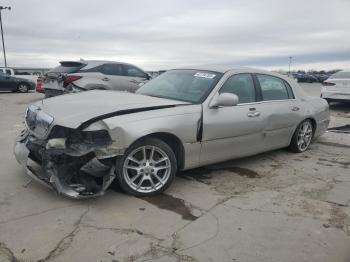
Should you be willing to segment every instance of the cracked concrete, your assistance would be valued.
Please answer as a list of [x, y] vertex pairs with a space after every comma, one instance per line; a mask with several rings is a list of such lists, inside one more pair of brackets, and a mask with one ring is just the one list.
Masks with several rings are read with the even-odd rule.
[[[350, 171], [350, 134], [329, 132], [311, 145], [310, 150], [302, 154], [292, 154], [283, 149], [247, 158], [235, 160], [194, 170], [182, 172], [164, 195], [150, 199], [135, 198], [110, 189], [102, 198], [83, 200], [72, 200], [62, 197], [34, 182], [28, 184], [28, 178], [22, 168], [15, 162], [12, 152], [13, 140], [19, 131], [26, 104], [40, 98], [41, 94], [22, 94], [2, 93], [0, 107], [3, 113], [0, 123], [1, 163], [0, 180], [0, 261], [176, 261], [318, 261], [350, 261], [350, 255]], [[334, 105], [331, 112], [332, 116], [331, 126], [341, 126], [349, 123], [348, 112], [350, 106]], [[317, 96], [319, 86], [305, 85], [306, 90]]]

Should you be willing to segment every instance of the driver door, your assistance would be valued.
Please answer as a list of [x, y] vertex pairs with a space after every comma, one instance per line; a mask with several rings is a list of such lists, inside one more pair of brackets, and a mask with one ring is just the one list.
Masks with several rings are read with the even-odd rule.
[[264, 116], [261, 104], [257, 102], [257, 94], [252, 75], [248, 73], [243, 73], [230, 76], [220, 89], [218, 93], [231, 93], [236, 94], [239, 98], [239, 104], [235, 106], [227, 107], [210, 108], [206, 106], [203, 109], [203, 125], [202, 148], [200, 158], [201, 165], [223, 161], [234, 158], [246, 156], [258, 153], [263, 150], [263, 140]]
[[5, 91], [11, 90], [15, 90], [17, 87], [17, 83], [11, 78], [12, 77], [1, 72], [0, 73], [0, 90]]

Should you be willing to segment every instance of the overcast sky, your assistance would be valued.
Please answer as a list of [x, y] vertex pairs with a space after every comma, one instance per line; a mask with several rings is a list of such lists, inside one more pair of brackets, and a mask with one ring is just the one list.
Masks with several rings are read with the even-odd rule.
[[[147, 70], [172, 68], [191, 65], [222, 64], [236, 66], [248, 66], [261, 67], [269, 69], [288, 68], [288, 57], [293, 56], [292, 68], [317, 69], [350, 68], [350, 0], [227, 0], [138, 0], [128, 0], [124, 1], [110, 0], [89, 1], [85, 0], [62, 0], [58, 1], [38, 0], [0, 0], [0, 5], [11, 5], [12, 10], [2, 12], [8, 63], [11, 66], [49, 67], [57, 65], [59, 60], [97, 59], [121, 61], [133, 63]], [[1, 53], [0, 64], [4, 64]]]

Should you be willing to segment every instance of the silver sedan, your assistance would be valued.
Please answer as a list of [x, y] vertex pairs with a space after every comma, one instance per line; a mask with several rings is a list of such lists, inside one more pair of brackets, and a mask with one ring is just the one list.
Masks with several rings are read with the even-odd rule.
[[30, 106], [25, 115], [26, 128], [22, 132], [15, 146], [15, 154], [18, 162], [24, 165], [29, 175], [44, 184], [69, 197], [80, 198], [102, 195], [114, 179], [127, 192], [136, 196], [148, 196], [157, 194], [168, 188], [173, 181], [178, 170], [184, 170], [236, 158], [248, 156], [280, 148], [288, 148], [293, 152], [299, 153], [306, 150], [312, 141], [327, 130], [330, 115], [327, 102], [320, 98], [307, 97], [295, 81], [278, 74], [250, 69], [195, 68], [171, 70], [145, 84], [135, 93], [108, 91], [91, 91], [51, 98]]

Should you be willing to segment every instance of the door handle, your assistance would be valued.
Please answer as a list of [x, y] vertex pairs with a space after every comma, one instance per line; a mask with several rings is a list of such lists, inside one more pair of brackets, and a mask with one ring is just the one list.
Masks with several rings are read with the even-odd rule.
[[246, 115], [249, 117], [256, 117], [260, 116], [260, 112], [250, 112]]
[[301, 109], [298, 107], [294, 106], [290, 109], [293, 111], [299, 111]]
[[109, 81], [110, 79], [106, 77], [101, 79], [103, 81]]

